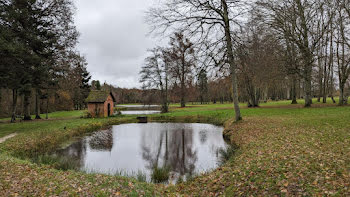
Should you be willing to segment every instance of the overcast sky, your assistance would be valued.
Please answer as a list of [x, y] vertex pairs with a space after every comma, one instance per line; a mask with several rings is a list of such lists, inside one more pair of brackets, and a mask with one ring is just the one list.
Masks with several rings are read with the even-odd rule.
[[148, 32], [148, 25], [144, 23], [145, 12], [154, 0], [75, 0], [77, 11], [75, 18], [78, 30], [81, 34], [78, 47], [79, 51], [87, 58], [88, 64], [88, 70], [91, 74], [94, 80], [99, 80], [120, 87], [130, 88], [135, 87], [140, 87], [138, 74], [147, 53], [147, 49], [154, 47], [156, 43], [152, 38], [145, 36]]

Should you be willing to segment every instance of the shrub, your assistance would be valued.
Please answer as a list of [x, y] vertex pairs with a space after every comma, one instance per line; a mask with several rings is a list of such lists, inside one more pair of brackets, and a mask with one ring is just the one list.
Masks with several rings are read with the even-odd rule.
[[32, 162], [40, 164], [48, 165], [58, 170], [65, 170], [63, 171], [72, 170], [78, 170], [79, 168], [79, 162], [74, 159], [65, 157], [60, 157], [56, 155], [41, 155], [32, 159]]
[[90, 112], [86, 111], [86, 113], [85, 111], [81, 118], [92, 118], [92, 114]]
[[136, 174], [136, 179], [140, 182], [147, 182], [147, 179], [146, 174], [141, 171], [138, 171], [137, 176]]
[[227, 148], [223, 148], [219, 149], [219, 158], [220, 156], [219, 161], [220, 165], [224, 164], [226, 162], [232, 158], [238, 149], [239, 147], [235, 144], [229, 144]]
[[167, 181], [168, 181], [169, 178], [170, 168], [166, 167], [160, 167], [162, 168], [155, 167], [154, 169], [153, 167], [153, 171], [151, 177], [152, 182], [157, 183], [163, 183]]

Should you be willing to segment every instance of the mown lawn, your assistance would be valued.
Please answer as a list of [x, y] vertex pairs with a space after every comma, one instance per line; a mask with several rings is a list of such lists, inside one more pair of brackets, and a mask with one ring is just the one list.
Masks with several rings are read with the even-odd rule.
[[[40, 132], [40, 131], [55, 130], [61, 130], [65, 128], [63, 127], [73, 128], [85, 123], [90, 122], [90, 120], [84, 119], [79, 119], [84, 113], [84, 111], [64, 111], [60, 112], [49, 113], [49, 120], [45, 120], [45, 119], [26, 122], [17, 120], [17, 123], [13, 124], [6, 122], [0, 123], [0, 138], [13, 133], [18, 133], [35, 131]], [[3, 120], [10, 121], [9, 117], [8, 119], [0, 119]], [[40, 117], [45, 118], [44, 113]], [[34, 118], [35, 116], [31, 117]]]
[[28, 161], [31, 156], [52, 150], [66, 140], [109, 125], [135, 121], [135, 116], [127, 116], [105, 119], [61, 119], [45, 121], [36, 121], [12, 124], [6, 123], [0, 124], [0, 137], [13, 132], [20, 134], [0, 145], [0, 191], [5, 191], [0, 194], [6, 196], [17, 193], [24, 195], [105, 195], [143, 195], [147, 196], [180, 195], [191, 195], [210, 196], [219, 195], [234, 196], [238, 195], [249, 196], [295, 195], [316, 196], [325, 196], [329, 195], [350, 196], [350, 107], [339, 107], [330, 103], [324, 104], [315, 103], [314, 108], [303, 108], [301, 100], [299, 105], [289, 105], [289, 101], [263, 103], [260, 108], [249, 109], [243, 108], [242, 113], [244, 120], [236, 124], [232, 120], [234, 114], [231, 104], [190, 105], [186, 108], [180, 108], [176, 105], [172, 105], [170, 114], [151, 115], [151, 121], [196, 122], [206, 122], [219, 125], [225, 124], [225, 136], [240, 147], [234, 156], [225, 164], [213, 172], [200, 176], [189, 182], [173, 186], [167, 186], [141, 183], [133, 179], [112, 176], [88, 174], [71, 171], [61, 171], [53, 169], [49, 166], [34, 164]]
[[[85, 110], [76, 110], [74, 111], [61, 111], [50, 113], [48, 115], [48, 119], [62, 119], [75, 118], [79, 118], [83, 116], [85, 112]], [[11, 118], [9, 117], [5, 118], [0, 118], [0, 123], [5, 123], [11, 120]], [[46, 119], [46, 114], [40, 114], [40, 115], [42, 119]], [[31, 115], [31, 118], [34, 119], [35, 119], [35, 115]], [[17, 121], [19, 121], [21, 120], [17, 118]]]

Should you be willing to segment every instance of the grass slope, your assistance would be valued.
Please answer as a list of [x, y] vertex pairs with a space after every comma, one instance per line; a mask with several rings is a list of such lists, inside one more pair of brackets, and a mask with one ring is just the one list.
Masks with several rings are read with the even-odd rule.
[[350, 195], [350, 107], [338, 107], [330, 103], [324, 104], [315, 103], [314, 108], [302, 108], [302, 100], [300, 105], [291, 105], [285, 101], [262, 104], [260, 108], [251, 109], [245, 108], [241, 109], [245, 120], [238, 123], [233, 122], [234, 113], [232, 109], [232, 104], [198, 105], [190, 105], [186, 108], [182, 109], [172, 104], [170, 113], [150, 116], [152, 121], [195, 122], [205, 122], [219, 125], [225, 124], [225, 136], [240, 147], [237, 153], [224, 165], [215, 171], [195, 178], [189, 182], [173, 186], [164, 186], [137, 182], [133, 179], [103, 175], [87, 174], [71, 171], [60, 171], [53, 169], [49, 166], [33, 164], [24, 159], [29, 156], [52, 150], [66, 140], [111, 124], [119, 124], [125, 122], [135, 121], [135, 117], [129, 116], [105, 119], [62, 119], [11, 124], [6, 123], [0, 124], [0, 136], [15, 131], [20, 134], [0, 145], [0, 190], [4, 196], [17, 193], [24, 195], [96, 195], [100, 196], [119, 195], [171, 196], [180, 195], [221, 195], [232, 196], [239, 195], [250, 196], [293, 195], [322, 196], [327, 195], [346, 196]]

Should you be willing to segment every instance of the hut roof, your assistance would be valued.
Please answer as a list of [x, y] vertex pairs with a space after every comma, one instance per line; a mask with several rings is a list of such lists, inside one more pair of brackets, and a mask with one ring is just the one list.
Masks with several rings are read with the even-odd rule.
[[90, 103], [104, 103], [107, 99], [110, 94], [114, 102], [116, 102], [116, 100], [113, 94], [110, 92], [100, 91], [94, 90], [92, 91], [91, 91], [88, 97], [85, 101], [85, 102]]

